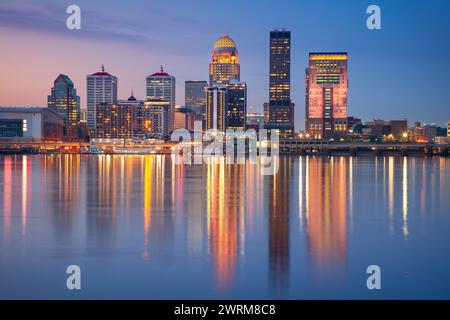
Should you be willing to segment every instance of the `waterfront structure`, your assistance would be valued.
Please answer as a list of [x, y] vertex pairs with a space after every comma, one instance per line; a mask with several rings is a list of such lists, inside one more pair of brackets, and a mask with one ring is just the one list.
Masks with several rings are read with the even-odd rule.
[[189, 80], [185, 82], [185, 107], [190, 109], [198, 114], [206, 114], [206, 90], [208, 86], [207, 81], [195, 81]]
[[179, 129], [185, 129], [190, 131], [194, 130], [194, 127], [195, 113], [192, 109], [184, 107], [176, 107], [175, 109], [174, 126], [174, 130]]
[[145, 134], [145, 137], [149, 138], [160, 139], [167, 139], [171, 130], [170, 126], [170, 114], [172, 110], [170, 102], [165, 100], [159, 99], [149, 99], [144, 102], [144, 107], [142, 113], [142, 129]]
[[290, 97], [290, 77], [291, 55], [291, 32], [283, 29], [278, 29], [270, 32], [270, 43], [269, 80], [269, 99], [266, 124], [268, 129], [278, 131], [281, 138], [289, 138], [293, 136], [294, 130], [294, 110], [295, 106]]
[[147, 100], [160, 100], [169, 102], [168, 119], [168, 130], [171, 131], [173, 130], [174, 113], [175, 105], [175, 77], [171, 75], [164, 71], [163, 66], [161, 66], [160, 71], [152, 74], [146, 78], [146, 90]]
[[227, 83], [232, 80], [240, 81], [240, 67], [238, 53], [237, 49], [236, 44], [228, 35], [223, 35], [217, 39], [214, 45], [213, 49], [211, 53], [211, 62], [209, 66], [209, 80], [210, 84]]
[[247, 104], [247, 86], [246, 82], [240, 82], [233, 80], [226, 85], [227, 89], [227, 95], [225, 113], [225, 129], [244, 130], [246, 126]]
[[64, 117], [55, 111], [49, 108], [35, 107], [0, 107], [0, 141], [13, 139], [16, 140], [28, 140], [36, 142], [44, 141], [48, 140], [57, 141], [62, 139], [64, 135], [64, 127], [65, 121]]
[[96, 124], [95, 139], [131, 139], [134, 128], [134, 123], [135, 105], [118, 103], [114, 104], [106, 103], [99, 103], [96, 108]]
[[305, 99], [306, 104], [305, 113], [305, 125], [306, 131], [311, 137], [320, 139], [325, 138], [342, 137], [346, 135], [347, 131], [347, 108], [348, 80], [347, 65], [348, 57], [347, 53], [335, 52], [326, 52], [322, 53], [309, 53], [309, 66], [305, 71], [306, 75], [305, 82], [306, 86]]
[[420, 143], [433, 143], [436, 137], [436, 125], [429, 125], [423, 124], [419, 122], [416, 122], [413, 128], [412, 127], [409, 133], [409, 140], [413, 142]]
[[117, 92], [118, 81], [117, 77], [112, 75], [105, 71], [104, 67], [102, 64], [101, 71], [87, 76], [87, 125], [90, 132], [94, 134], [96, 127], [96, 106], [101, 103], [106, 103], [113, 104], [117, 103]]
[[72, 138], [78, 138], [78, 125], [80, 121], [80, 98], [77, 94], [74, 84], [70, 78], [66, 75], [60, 74], [56, 79], [52, 88], [51, 93], [48, 97], [48, 108], [58, 113], [64, 118], [65, 136]]
[[226, 85], [221, 84], [217, 84], [208, 87], [207, 92], [207, 101], [206, 124], [206, 129], [215, 129], [224, 132], [226, 128], [225, 115], [227, 100], [227, 89]]

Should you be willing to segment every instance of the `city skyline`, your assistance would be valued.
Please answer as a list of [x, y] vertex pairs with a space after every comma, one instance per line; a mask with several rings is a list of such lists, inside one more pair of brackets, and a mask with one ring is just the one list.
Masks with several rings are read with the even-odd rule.
[[[203, 28], [211, 18], [204, 22], [199, 19], [211, 8], [200, 3], [185, 4], [175, 1], [173, 11], [168, 11], [157, 4], [147, 4], [137, 1], [125, 17], [119, 13], [124, 4], [115, 1], [107, 8], [101, 3], [79, 2], [83, 14], [82, 29], [69, 31], [65, 27], [65, 4], [48, 1], [38, 9], [30, 4], [0, 2], [0, 37], [9, 44], [4, 51], [4, 61], [20, 58], [21, 64], [5, 64], [0, 87], [0, 106], [45, 106], [48, 89], [58, 74], [65, 73], [73, 80], [81, 98], [81, 109], [86, 109], [86, 91], [85, 76], [99, 70], [101, 64], [120, 79], [118, 99], [126, 99], [133, 89], [138, 100], [145, 97], [145, 77], [164, 65], [167, 72], [177, 78], [177, 105], [184, 105], [184, 80], [208, 80], [208, 63], [211, 46], [220, 34], [229, 34], [239, 45], [241, 76], [248, 83], [248, 112], [262, 112], [262, 104], [268, 101], [268, 83], [269, 31], [283, 26], [292, 32], [292, 100], [295, 104], [295, 129], [304, 129], [304, 69], [308, 66], [308, 52], [344, 51], [349, 53], [349, 115], [361, 117], [365, 120], [408, 118], [409, 122], [419, 121], [441, 125], [446, 123], [449, 97], [450, 67], [446, 62], [450, 50], [448, 41], [440, 41], [450, 29], [450, 22], [443, 20], [439, 14], [450, 7], [449, 3], [437, 3], [432, 9], [419, 2], [396, 2], [378, 1], [383, 13], [383, 28], [377, 31], [369, 31], [365, 25], [367, 3], [355, 4], [327, 1], [316, 4], [305, 2], [286, 2], [286, 11], [268, 10], [260, 12], [248, 4], [237, 4], [236, 17], [231, 24], [219, 14], [214, 28]], [[171, 21], [170, 28], [156, 27], [152, 29], [137, 17], [157, 15], [156, 22]], [[268, 15], [266, 22], [248, 23], [248, 19], [243, 17], [250, 12], [256, 13], [255, 20], [262, 20]], [[428, 80], [417, 83], [409, 81], [417, 74]], [[24, 95], [18, 83], [24, 83], [29, 90]], [[18, 37], [27, 37], [27, 43], [11, 40]], [[404, 11], [402, 6], [413, 6], [418, 10]], [[128, 27], [118, 32], [116, 27], [131, 23]], [[24, 45], [33, 46], [32, 52], [26, 51]], [[411, 26], [409, 21], [425, 21]], [[274, 4], [263, 2], [270, 9]], [[321, 31], [313, 26], [321, 24]], [[431, 58], [441, 54], [442, 59]], [[22, 19], [9, 19], [13, 15]], [[347, 18], [340, 22], [343, 13]]]

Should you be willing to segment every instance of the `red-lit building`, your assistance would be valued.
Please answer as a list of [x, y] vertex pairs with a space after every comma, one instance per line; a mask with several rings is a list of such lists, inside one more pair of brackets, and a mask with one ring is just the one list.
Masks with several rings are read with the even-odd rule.
[[347, 53], [309, 53], [309, 66], [306, 70], [306, 77], [305, 82], [306, 90], [305, 94], [306, 104], [306, 113], [305, 117], [306, 121], [306, 132], [312, 137], [319, 139], [323, 138], [342, 137], [347, 133], [347, 106], [348, 84], [348, 74], [347, 65], [348, 57]]

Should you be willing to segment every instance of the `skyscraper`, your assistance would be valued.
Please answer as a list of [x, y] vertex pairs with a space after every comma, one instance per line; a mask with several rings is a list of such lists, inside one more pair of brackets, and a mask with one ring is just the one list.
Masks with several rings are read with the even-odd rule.
[[237, 130], [240, 129], [245, 130], [246, 125], [247, 103], [247, 86], [246, 82], [240, 82], [233, 80], [227, 84], [227, 95], [225, 113], [225, 129], [233, 129]]
[[78, 137], [78, 125], [80, 121], [80, 97], [77, 95], [76, 90], [72, 81], [69, 77], [61, 73], [54, 82], [54, 86], [51, 90], [51, 93], [48, 97], [48, 108], [54, 110], [64, 118], [65, 135], [74, 138]]
[[185, 82], [185, 107], [190, 109], [198, 114], [202, 114], [206, 112], [206, 95], [207, 81], [193, 81], [189, 80]]
[[306, 87], [305, 98], [306, 102], [305, 115], [306, 124], [305, 125], [306, 132], [312, 137], [317, 138], [324, 138], [341, 137], [345, 135], [347, 131], [347, 104], [348, 82], [347, 64], [348, 58], [347, 53], [309, 53], [309, 68], [306, 69], [306, 76], [305, 83]]
[[207, 92], [207, 104], [206, 129], [216, 129], [220, 131], [225, 131], [226, 126], [225, 117], [225, 113], [227, 101], [227, 87], [222, 84], [216, 84], [208, 87]]
[[162, 65], [159, 72], [154, 73], [146, 78], [146, 84], [147, 100], [151, 100], [158, 99], [169, 102], [168, 118], [168, 129], [169, 131], [173, 130], [174, 113], [175, 105], [175, 77], [170, 75], [164, 71]]
[[144, 104], [142, 115], [143, 130], [147, 138], [163, 139], [167, 138], [171, 129], [169, 129], [169, 125], [171, 108], [170, 102], [165, 100], [159, 99], [148, 99]]
[[91, 132], [95, 131], [96, 127], [96, 108], [97, 104], [102, 103], [108, 103], [113, 104], [117, 102], [117, 91], [118, 81], [116, 77], [106, 72], [104, 66], [102, 65], [101, 71], [87, 76], [87, 124], [88, 128]]
[[238, 53], [235, 42], [227, 35], [222, 35], [215, 43], [213, 49], [211, 53], [211, 62], [209, 66], [209, 78], [210, 84], [219, 83], [226, 83], [232, 80], [240, 81], [240, 67], [239, 62]]
[[292, 137], [294, 130], [294, 105], [291, 101], [290, 96], [290, 75], [291, 53], [291, 32], [283, 29], [279, 29], [270, 32], [270, 37], [269, 86], [269, 108], [267, 125], [268, 129], [273, 129], [278, 130], [281, 138], [285, 138]]

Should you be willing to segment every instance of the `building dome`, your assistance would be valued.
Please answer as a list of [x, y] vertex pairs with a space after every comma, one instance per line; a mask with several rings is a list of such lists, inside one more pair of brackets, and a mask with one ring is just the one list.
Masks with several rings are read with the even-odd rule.
[[214, 45], [211, 55], [212, 59], [212, 63], [225, 63], [238, 64], [238, 51], [236, 47], [236, 43], [228, 35], [224, 35], [217, 39]]
[[234, 41], [227, 35], [222, 35], [221, 37], [217, 39], [214, 45], [214, 49], [219, 49], [232, 48], [236, 48], [236, 45]]

